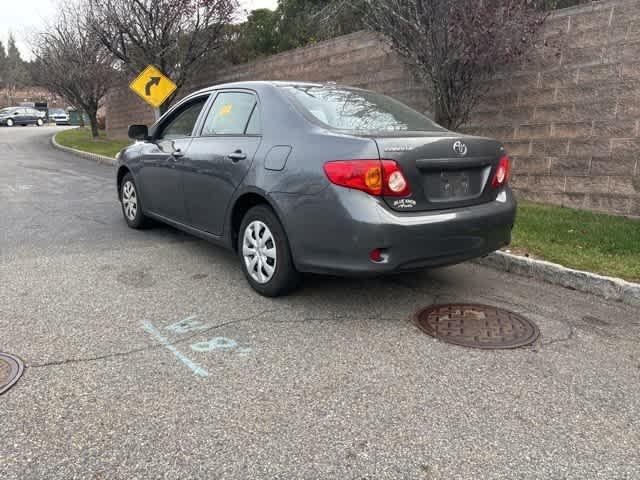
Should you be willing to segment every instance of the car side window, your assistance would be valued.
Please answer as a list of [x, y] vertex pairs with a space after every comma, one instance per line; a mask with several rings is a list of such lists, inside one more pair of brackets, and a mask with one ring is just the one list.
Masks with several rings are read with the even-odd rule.
[[203, 136], [222, 135], [245, 135], [253, 111], [257, 104], [257, 100], [255, 94], [240, 92], [223, 92], [218, 94], [209, 112], [205, 121], [202, 133]]
[[248, 123], [246, 130], [246, 135], [260, 135], [262, 131], [262, 127], [260, 111], [257, 103], [254, 108]]
[[204, 97], [200, 97], [193, 101], [186, 104], [175, 112], [165, 125], [161, 126], [160, 133], [155, 137], [160, 140], [172, 140], [191, 136], [200, 113], [208, 97]]

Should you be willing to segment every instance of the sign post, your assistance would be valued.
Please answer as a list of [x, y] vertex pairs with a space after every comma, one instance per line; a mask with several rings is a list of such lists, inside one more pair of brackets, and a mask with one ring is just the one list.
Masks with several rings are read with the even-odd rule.
[[145, 101], [154, 108], [154, 114], [157, 120], [160, 115], [160, 107], [175, 91], [177, 87], [174, 82], [153, 65], [149, 65], [130, 83], [129, 87], [133, 91]]

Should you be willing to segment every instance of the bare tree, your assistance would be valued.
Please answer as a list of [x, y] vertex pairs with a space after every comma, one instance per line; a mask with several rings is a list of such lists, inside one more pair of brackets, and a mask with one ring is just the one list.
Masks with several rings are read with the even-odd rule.
[[[174, 98], [206, 58], [223, 46], [225, 35], [225, 26], [230, 23], [237, 8], [236, 0], [88, 0], [91, 12], [90, 27], [104, 45], [130, 74], [137, 74], [149, 64], [153, 64], [172, 78], [178, 88]], [[164, 104], [166, 109], [170, 101]]]
[[83, 110], [89, 117], [93, 139], [99, 137], [97, 113], [103, 99], [116, 80], [118, 74], [113, 67], [113, 59], [96, 36], [87, 31], [85, 22], [86, 14], [82, 7], [73, 3], [60, 6], [59, 13], [54, 23], [36, 37], [33, 50], [37, 61], [41, 67], [41, 82], [77, 108]]
[[464, 124], [489, 87], [485, 81], [501, 65], [515, 62], [527, 52], [535, 43], [546, 16], [541, 0], [364, 0], [367, 21], [372, 29], [385, 34], [389, 39], [393, 48], [412, 66], [419, 78], [429, 84], [432, 89], [435, 120], [447, 128], [454, 129]]

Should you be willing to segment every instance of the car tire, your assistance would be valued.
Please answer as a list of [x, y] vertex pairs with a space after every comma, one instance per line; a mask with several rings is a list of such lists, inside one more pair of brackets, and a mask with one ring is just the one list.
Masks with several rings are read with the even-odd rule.
[[7, 127], [13, 127], [15, 123], [14, 123], [13, 119], [7, 119], [6, 124]]
[[40, 118], [39, 117], [36, 121], [36, 125], [39, 127], [43, 126], [44, 124], [43, 120]]
[[252, 288], [261, 295], [267, 297], [278, 297], [291, 292], [300, 284], [301, 276], [294, 264], [288, 239], [283, 227], [273, 210], [268, 205], [259, 205], [250, 209], [245, 215], [242, 221], [238, 236], [238, 253], [244, 274]]
[[128, 172], [123, 178], [119, 190], [119, 196], [123, 215], [126, 222], [129, 227], [135, 229], [142, 229], [148, 227], [150, 223], [149, 218], [145, 216], [142, 210], [142, 206], [139, 192], [132, 175]]

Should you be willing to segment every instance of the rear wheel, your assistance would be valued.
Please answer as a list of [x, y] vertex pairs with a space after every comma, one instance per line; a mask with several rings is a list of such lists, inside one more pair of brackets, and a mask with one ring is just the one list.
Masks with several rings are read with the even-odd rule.
[[14, 125], [15, 124], [13, 119], [7, 119], [6, 124], [9, 127], [13, 127]]
[[279, 220], [271, 208], [265, 205], [259, 205], [250, 209], [243, 219], [238, 237], [238, 250], [243, 270], [248, 281], [252, 288], [260, 294], [267, 297], [275, 297], [287, 294], [293, 290], [299, 285], [301, 276], [296, 270], [293, 262], [289, 243], [285, 232]]
[[141, 200], [134, 180], [131, 174], [127, 173], [123, 178], [120, 188], [120, 199], [125, 220], [130, 228], [141, 229], [149, 225], [149, 219], [142, 212]]

